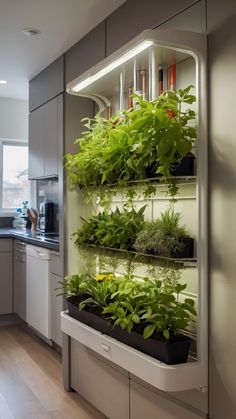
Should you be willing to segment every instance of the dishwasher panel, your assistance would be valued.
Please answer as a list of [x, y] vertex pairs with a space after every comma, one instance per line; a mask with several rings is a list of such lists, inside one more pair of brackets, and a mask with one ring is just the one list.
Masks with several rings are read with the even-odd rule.
[[26, 252], [26, 322], [37, 331], [48, 339], [51, 339], [51, 334], [50, 303], [50, 251], [46, 249], [34, 246], [27, 245]]

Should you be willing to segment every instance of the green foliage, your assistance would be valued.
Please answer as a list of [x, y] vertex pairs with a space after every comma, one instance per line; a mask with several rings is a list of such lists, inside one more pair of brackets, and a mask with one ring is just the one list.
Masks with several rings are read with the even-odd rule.
[[55, 290], [59, 290], [60, 292], [61, 293], [57, 295], [64, 295], [65, 297], [76, 296], [83, 294], [84, 290], [84, 286], [86, 290], [88, 283], [93, 282], [93, 278], [89, 275], [85, 274], [81, 274], [81, 275], [76, 274], [74, 275], [66, 276], [63, 281], [59, 282], [60, 286]]
[[[138, 95], [139, 108], [129, 110], [123, 113], [122, 117], [115, 116], [108, 120], [97, 116], [93, 119], [86, 119], [85, 127], [87, 131], [83, 132], [81, 138], [76, 141], [80, 147], [79, 154], [65, 156], [65, 164], [70, 186], [74, 187], [78, 185], [86, 188], [121, 182], [123, 185], [130, 181], [143, 179], [147, 178], [147, 170], [151, 167], [155, 167], [156, 174], [165, 178], [171, 177], [173, 170], [194, 147], [196, 138], [196, 128], [189, 123], [197, 118], [195, 112], [190, 109], [183, 110], [183, 104], [193, 104], [197, 98], [189, 93], [192, 86], [186, 88], [166, 92], [151, 102], [145, 100]], [[178, 188], [173, 182], [169, 180], [169, 190], [172, 195], [176, 194]]]
[[173, 209], [169, 209], [163, 213], [162, 212], [160, 219], [153, 222], [146, 222], [143, 229], [138, 233], [136, 240], [134, 244], [134, 247], [139, 253], [154, 254], [165, 257], [170, 257], [173, 253], [182, 251], [184, 249], [184, 245], [181, 239], [187, 236], [186, 228], [179, 226], [180, 218], [180, 213], [174, 213]]
[[77, 186], [86, 187], [99, 186], [102, 182], [102, 160], [103, 148], [107, 145], [109, 133], [113, 128], [113, 119], [107, 120], [97, 115], [94, 119], [84, 118], [82, 121], [86, 130], [82, 133], [82, 137], [74, 142], [79, 145], [79, 152], [76, 154], [67, 154], [65, 157], [65, 168], [67, 173], [69, 185], [72, 189]]
[[110, 275], [104, 275], [104, 280], [100, 281], [87, 277], [79, 284], [80, 292], [87, 297], [80, 304], [80, 309], [97, 306], [107, 318], [112, 322], [114, 326], [119, 326], [124, 330], [130, 332], [138, 326], [143, 330], [143, 335], [145, 339], [151, 337], [154, 333], [158, 333], [162, 338], [168, 340], [179, 332], [187, 327], [192, 319], [196, 314], [194, 306], [194, 299], [186, 298], [181, 302], [179, 296], [185, 290], [186, 286], [179, 283], [167, 281], [167, 282], [156, 279], [152, 280], [148, 278], [141, 280], [137, 280], [133, 276], [127, 275], [123, 277], [114, 277], [111, 280]]
[[127, 210], [121, 212], [117, 207], [114, 212], [108, 213], [104, 212], [92, 217], [87, 221], [84, 224], [80, 229], [73, 234], [74, 240], [77, 245], [86, 244], [93, 244], [120, 249], [131, 249], [133, 245], [135, 238], [140, 231], [144, 223], [144, 214], [145, 206], [137, 211], [135, 209]]
[[97, 306], [102, 308], [106, 307], [107, 304], [111, 294], [116, 291], [116, 285], [110, 280], [98, 281], [94, 280], [93, 282], [89, 281], [87, 286], [85, 290], [89, 297], [82, 301], [79, 306], [80, 310], [84, 309], [87, 306]]

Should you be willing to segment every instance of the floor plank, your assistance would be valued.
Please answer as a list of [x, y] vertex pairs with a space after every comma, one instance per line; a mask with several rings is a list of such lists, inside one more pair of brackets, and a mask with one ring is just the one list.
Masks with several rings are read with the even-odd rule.
[[62, 365], [60, 355], [38, 338], [30, 335], [20, 325], [0, 326], [0, 419], [95, 419], [102, 419], [106, 418], [76, 393], [69, 393], [63, 390], [62, 373]]

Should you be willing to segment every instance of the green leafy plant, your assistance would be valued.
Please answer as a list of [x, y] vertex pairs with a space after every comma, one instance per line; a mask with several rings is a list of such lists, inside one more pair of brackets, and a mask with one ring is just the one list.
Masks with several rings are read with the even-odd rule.
[[85, 130], [82, 134], [81, 138], [76, 140], [75, 142], [79, 147], [79, 152], [76, 154], [67, 154], [65, 157], [65, 167], [68, 178], [68, 183], [72, 189], [78, 186], [88, 188], [86, 187], [99, 186], [102, 182], [102, 174], [103, 148], [107, 145], [109, 133], [113, 128], [113, 119], [107, 120], [97, 115], [94, 119], [87, 118], [81, 119], [84, 124]]
[[196, 314], [194, 306], [194, 299], [186, 298], [181, 302], [179, 297], [181, 292], [186, 288], [186, 285], [165, 283], [159, 280], [150, 281], [147, 277], [143, 280], [138, 281], [132, 277], [127, 276], [124, 278], [118, 278], [118, 288], [110, 297], [112, 301], [103, 309], [103, 314], [110, 314], [109, 318], [113, 321], [115, 326], [119, 326], [124, 330], [131, 331], [137, 325], [144, 325], [143, 334], [145, 339], [151, 337], [154, 333], [158, 333], [161, 338], [168, 340], [179, 333], [188, 326], [190, 321]]
[[59, 290], [60, 292], [61, 293], [57, 295], [63, 295], [66, 297], [74, 296], [78, 296], [84, 293], [84, 289], [86, 289], [88, 285], [89, 284], [94, 281], [92, 277], [89, 275], [85, 274], [81, 274], [81, 275], [76, 274], [74, 275], [66, 276], [63, 281], [59, 281], [60, 286], [55, 290]]
[[76, 232], [73, 235], [74, 240], [77, 245], [86, 244], [95, 244], [108, 247], [127, 250], [132, 248], [135, 238], [140, 231], [144, 223], [144, 215], [145, 205], [137, 211], [135, 209], [127, 210], [121, 212], [117, 207], [114, 212], [108, 213], [104, 212], [92, 217], [87, 221], [85, 221], [83, 226]]
[[194, 306], [194, 300], [187, 298], [181, 300], [180, 295], [186, 289], [186, 284], [180, 284], [174, 280], [172, 284], [171, 280], [164, 281], [146, 278], [139, 280], [129, 274], [122, 277], [117, 277], [112, 274], [107, 273], [103, 273], [94, 278], [87, 275], [73, 275], [65, 278], [65, 280], [62, 284], [63, 293], [68, 297], [74, 296], [80, 298], [79, 303], [79, 310], [83, 309], [92, 310], [96, 308], [96, 312], [104, 316], [113, 323], [114, 327], [119, 326], [124, 330], [130, 332], [137, 329], [139, 333], [143, 333], [143, 337], [146, 339], [156, 333], [160, 339], [168, 340], [179, 334], [181, 330], [185, 329], [196, 314]]
[[[191, 124], [196, 118], [195, 112], [191, 109], [183, 109], [183, 105], [192, 105], [196, 99], [190, 92], [192, 85], [186, 88], [168, 91], [156, 99], [150, 102], [137, 95], [139, 105], [137, 109], [131, 109], [120, 116], [115, 116], [108, 120], [97, 116], [93, 119], [86, 119], [86, 131], [82, 133], [82, 137], [76, 141], [80, 147], [79, 153], [74, 155], [67, 154], [65, 166], [71, 187], [79, 185], [86, 188], [96, 187], [117, 182], [123, 185], [130, 181], [143, 179], [147, 177], [147, 172], [151, 167], [154, 171], [154, 175], [158, 175], [166, 179], [171, 178], [173, 171], [187, 154], [194, 148], [196, 137], [196, 127]], [[169, 189], [173, 196], [178, 191], [175, 182], [169, 180]]]
[[197, 315], [194, 306], [194, 299], [186, 298], [181, 302], [179, 297], [181, 292], [186, 288], [186, 284], [177, 284], [173, 287], [168, 286], [168, 288], [163, 284], [159, 289], [160, 291], [157, 298], [149, 300], [146, 310], [142, 317], [148, 323], [143, 332], [143, 337], [146, 339], [152, 336], [155, 332], [162, 335], [167, 341], [175, 336], [188, 326], [192, 318]]
[[177, 252], [181, 252], [184, 248], [183, 238], [188, 237], [185, 227], [180, 226], [180, 213], [175, 213], [173, 209], [169, 209], [161, 214], [161, 218], [153, 222], [146, 222], [144, 227], [138, 234], [136, 240], [134, 244], [134, 248], [140, 253], [153, 254], [166, 257], [171, 257], [171, 255]]
[[116, 290], [116, 286], [114, 281], [114, 283], [108, 279], [109, 280], [88, 282], [88, 284], [86, 288], [86, 293], [88, 296], [88, 298], [84, 299], [79, 305], [80, 310], [84, 309], [87, 306], [93, 307], [96, 306], [102, 308], [106, 307], [107, 304], [111, 294]]

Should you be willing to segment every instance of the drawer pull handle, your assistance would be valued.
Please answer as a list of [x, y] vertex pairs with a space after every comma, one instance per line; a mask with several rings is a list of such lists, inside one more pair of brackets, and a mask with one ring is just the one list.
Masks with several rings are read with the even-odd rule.
[[103, 343], [101, 343], [101, 346], [104, 352], [109, 353], [110, 353], [111, 348], [109, 348], [111, 347]]

